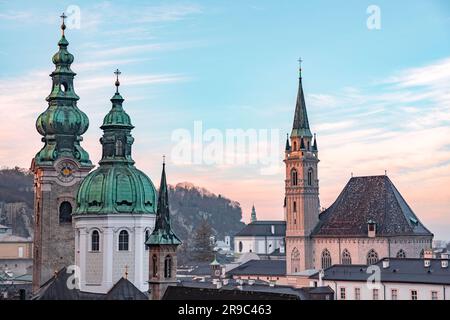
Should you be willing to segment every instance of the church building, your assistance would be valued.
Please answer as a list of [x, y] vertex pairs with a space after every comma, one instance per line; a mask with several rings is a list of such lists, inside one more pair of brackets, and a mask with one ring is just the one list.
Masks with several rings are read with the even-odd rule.
[[320, 213], [319, 188], [319, 176], [318, 172], [319, 156], [317, 140], [312, 134], [310, 129], [302, 84], [302, 77], [300, 68], [299, 84], [292, 131], [286, 142], [285, 155], [285, 200], [286, 240], [286, 275], [292, 275], [308, 269], [325, 269], [335, 264], [374, 264], [380, 259], [386, 257], [411, 258], [419, 258], [425, 250], [431, 248], [433, 235], [420, 221], [389, 178], [385, 175], [381, 176], [352, 177], [336, 200], [328, 209]]

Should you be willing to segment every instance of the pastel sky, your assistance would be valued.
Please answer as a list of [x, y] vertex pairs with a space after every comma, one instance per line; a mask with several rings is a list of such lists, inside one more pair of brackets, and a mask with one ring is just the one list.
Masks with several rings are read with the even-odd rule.
[[[125, 108], [133, 119], [135, 141], [133, 154], [137, 164], [158, 186], [163, 153], [167, 155], [169, 183], [188, 181], [241, 203], [245, 222], [249, 220], [251, 205], [255, 204], [259, 219], [283, 219], [284, 173], [280, 165], [269, 174], [262, 174], [262, 163], [223, 165], [201, 163], [186, 165], [175, 164], [171, 155], [177, 143], [172, 135], [179, 128], [194, 133], [194, 121], [202, 121], [203, 130], [216, 129], [223, 133], [228, 129], [275, 129], [279, 160], [281, 165], [285, 136], [291, 129], [298, 82], [298, 57], [303, 59], [303, 81], [311, 129], [317, 133], [320, 161], [319, 170], [321, 205], [328, 208], [352, 175], [378, 175], [387, 170], [389, 176], [424, 224], [440, 239], [450, 240], [450, 1], [437, 1], [267, 1], [263, 0], [153, 1], [79, 1], [0, 1], [0, 166], [29, 167], [32, 157], [43, 145], [34, 126], [36, 117], [47, 108], [45, 98], [51, 90], [49, 74], [54, 68], [51, 59], [60, 36], [60, 14], [72, 5], [80, 9], [79, 20], [69, 12], [67, 36], [70, 51], [76, 58], [71, 68], [76, 72], [75, 89], [80, 98], [78, 105], [89, 117], [91, 125], [82, 142], [95, 164], [102, 154], [99, 142], [101, 120], [110, 108], [110, 99], [114, 91], [114, 69], [122, 70], [120, 90], [125, 99]], [[366, 24], [370, 4], [380, 7], [381, 30], [369, 29]], [[243, 155], [255, 158], [250, 148]]]

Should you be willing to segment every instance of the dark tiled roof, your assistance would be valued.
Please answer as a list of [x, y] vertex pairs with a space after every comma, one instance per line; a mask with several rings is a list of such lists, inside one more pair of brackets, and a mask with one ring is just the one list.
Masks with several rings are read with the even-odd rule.
[[300, 300], [299, 296], [292, 294], [265, 291], [253, 291], [234, 289], [221, 289], [207, 288], [191, 287], [169, 286], [166, 291], [163, 297], [163, 300], [186, 300], [186, 296], [191, 300]]
[[[271, 221], [266, 221], [260, 220], [262, 221], [256, 221], [251, 223], [247, 225], [239, 232], [234, 237], [243, 236], [279, 236], [284, 237], [286, 233], [286, 222], [277, 220]], [[274, 227], [274, 234], [272, 234], [272, 224]]]
[[286, 275], [286, 260], [251, 260], [227, 272], [227, 275], [233, 276], [238, 275], [252, 275], [273, 276]]
[[[389, 268], [383, 268], [383, 260], [380, 260], [376, 265], [380, 267], [381, 273], [380, 282], [387, 282], [418, 283], [427, 284], [450, 284], [450, 267], [442, 268], [440, 259], [430, 259], [430, 267], [424, 267], [424, 259], [409, 259], [389, 258]], [[338, 280], [353, 281], [366, 281], [371, 274], [366, 272], [368, 267], [365, 265], [335, 265], [323, 271], [324, 275], [323, 280], [329, 280], [334, 281]], [[310, 277], [318, 280], [318, 273]]]
[[131, 300], [148, 300], [148, 297], [138, 289], [129, 281], [123, 278], [120, 279], [110, 290], [107, 294], [94, 293], [84, 292], [77, 289], [70, 289], [67, 285], [67, 281], [72, 274], [67, 272], [65, 267], [58, 272], [41, 287], [38, 294], [32, 299], [41, 300]]
[[376, 230], [377, 236], [416, 235], [422, 235], [433, 236], [419, 220], [387, 176], [369, 176], [367, 177], [355, 177], [351, 178], [335, 202], [326, 210], [320, 214], [320, 221], [313, 232], [313, 236], [367, 236], [367, 223], [370, 219], [376, 222]]
[[136, 287], [128, 280], [124, 278], [121, 278], [110, 290], [106, 295], [104, 299], [107, 300], [148, 300], [149, 298]]

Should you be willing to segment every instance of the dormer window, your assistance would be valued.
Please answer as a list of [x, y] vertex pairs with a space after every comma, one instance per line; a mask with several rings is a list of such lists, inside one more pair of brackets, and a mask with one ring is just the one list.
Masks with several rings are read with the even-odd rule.
[[370, 237], [371, 238], [376, 236], [376, 225], [375, 221], [371, 220], [369, 220], [367, 224], [368, 224], [368, 237]]

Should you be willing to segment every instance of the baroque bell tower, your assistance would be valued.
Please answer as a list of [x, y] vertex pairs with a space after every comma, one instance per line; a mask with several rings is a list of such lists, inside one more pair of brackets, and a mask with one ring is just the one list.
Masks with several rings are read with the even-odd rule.
[[310, 235], [318, 222], [320, 202], [319, 201], [318, 160], [318, 151], [316, 137], [312, 135], [310, 130], [302, 85], [301, 65], [299, 71], [299, 85], [292, 131], [286, 142], [285, 159], [286, 172], [285, 187], [285, 204], [286, 234], [287, 274], [292, 274], [313, 267], [312, 256], [312, 245]]
[[72, 213], [75, 209], [76, 203], [75, 199], [79, 184], [93, 167], [88, 154], [81, 146], [82, 136], [88, 129], [89, 123], [87, 116], [77, 106], [78, 97], [74, 90], [73, 79], [76, 74], [70, 68], [75, 57], [67, 51], [68, 44], [64, 32], [66, 27], [64, 21], [66, 17], [63, 13], [61, 26], [62, 36], [58, 43], [59, 49], [52, 59], [56, 68], [50, 75], [52, 82], [51, 92], [46, 99], [48, 107], [38, 118], [36, 122], [36, 129], [42, 136], [43, 147], [32, 160], [31, 169], [34, 174], [34, 188], [35, 192], [34, 207], [35, 226], [34, 233], [33, 289], [35, 293], [58, 269], [74, 264], [74, 230], [72, 224]]

